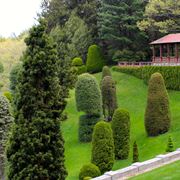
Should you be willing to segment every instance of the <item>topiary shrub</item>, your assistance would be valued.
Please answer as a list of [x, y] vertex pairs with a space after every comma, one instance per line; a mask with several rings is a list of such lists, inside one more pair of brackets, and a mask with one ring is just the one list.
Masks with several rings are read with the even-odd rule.
[[104, 66], [102, 70], [102, 81], [104, 77], [107, 76], [111, 76], [111, 72], [108, 66]]
[[110, 124], [109, 124], [106, 122], [101, 121], [96, 124], [94, 128], [92, 140], [92, 151], [91, 162], [98, 166], [102, 174], [106, 172], [106, 171], [110, 171], [112, 169], [114, 162], [114, 143], [112, 131]]
[[13, 119], [10, 114], [9, 110], [9, 106], [8, 102], [5, 97], [1, 96], [0, 97], [0, 179], [4, 179], [5, 160], [5, 147], [9, 132], [11, 124], [12, 124], [13, 120]]
[[167, 149], [166, 147], [166, 152], [173, 152], [174, 151], [174, 147], [173, 142], [171, 136], [169, 136], [168, 140]]
[[78, 57], [77, 57], [73, 59], [72, 62], [72, 66], [82, 66], [83, 64], [82, 58]]
[[130, 116], [128, 111], [120, 108], [118, 109], [116, 109], [114, 113], [111, 125], [112, 125], [113, 136], [114, 140], [115, 150], [115, 155], [116, 159], [127, 159], [129, 154], [130, 146]]
[[98, 167], [95, 165], [91, 163], [84, 165], [80, 170], [79, 176], [79, 180], [89, 179], [87, 178], [91, 177], [92, 178], [97, 177], [101, 175], [101, 173]]
[[114, 80], [109, 76], [105, 76], [102, 81], [101, 86], [102, 98], [103, 106], [103, 110], [104, 118], [105, 116], [108, 121], [111, 121], [113, 114], [115, 110], [118, 106], [117, 104], [116, 87]]
[[138, 147], [136, 141], [135, 141], [133, 145], [133, 163], [138, 162], [139, 162], [139, 158]]
[[168, 95], [164, 82], [164, 80], [161, 74], [159, 73], [154, 73], [151, 77], [149, 81], [148, 94], [147, 104], [146, 108], [145, 117], [145, 126], [148, 136], [156, 136], [160, 134], [166, 133], [169, 129], [171, 120], [169, 106], [169, 99]]
[[87, 59], [86, 66], [87, 64], [87, 71], [91, 73], [94, 73], [102, 71], [103, 65], [104, 67], [105, 62], [102, 52], [99, 46], [95, 45], [91, 45], [88, 50]]
[[82, 142], [89, 142], [93, 139], [92, 138], [93, 129], [95, 125], [99, 120], [100, 118], [99, 116], [89, 115], [82, 115], [81, 117], [80, 115], [79, 122], [79, 141]]
[[100, 89], [97, 81], [95, 77], [87, 73], [86, 73], [79, 76], [75, 88], [76, 106], [78, 111], [82, 111], [89, 115], [99, 115], [100, 117], [102, 110], [102, 101]]

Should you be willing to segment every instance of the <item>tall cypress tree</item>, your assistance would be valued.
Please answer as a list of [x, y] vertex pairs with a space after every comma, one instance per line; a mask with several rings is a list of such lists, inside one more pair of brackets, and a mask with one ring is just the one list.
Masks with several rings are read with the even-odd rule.
[[61, 87], [59, 84], [57, 61], [57, 52], [55, 46], [46, 33], [46, 23], [40, 18], [39, 25], [35, 26], [30, 30], [29, 37], [25, 40], [27, 47], [23, 60], [22, 71], [19, 77], [18, 87], [18, 92], [15, 98], [15, 103], [16, 107], [15, 112], [15, 122], [12, 134], [9, 140], [9, 146], [7, 149], [7, 155], [9, 166], [9, 171], [8, 178], [12, 180], [21, 179], [37, 179], [42, 180], [47, 179], [51, 180], [58, 179], [64, 180], [67, 173], [64, 164], [64, 142], [61, 134], [60, 123], [60, 118], [62, 114], [61, 97], [60, 98]]
[[146, 37], [144, 33], [140, 32], [137, 26], [137, 21], [141, 20], [143, 16], [143, 11], [145, 6], [145, 2], [140, 0], [141, 1], [133, 0], [102, 0], [98, 15], [98, 21], [99, 37], [101, 41], [105, 51], [109, 57], [109, 59], [113, 59], [118, 60], [128, 60], [124, 59], [124, 55], [133, 59], [130, 60], [143, 60], [146, 50], [148, 46]]

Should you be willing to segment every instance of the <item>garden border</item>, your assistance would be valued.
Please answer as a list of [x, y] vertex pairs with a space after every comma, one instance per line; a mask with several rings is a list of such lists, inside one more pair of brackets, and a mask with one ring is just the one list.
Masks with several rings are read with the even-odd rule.
[[180, 160], [180, 148], [177, 150], [167, 154], [163, 155], [159, 155], [154, 158], [143, 162], [139, 162], [135, 163], [128, 167], [114, 171], [110, 171], [105, 173], [104, 175], [94, 178], [92, 179], [95, 180], [114, 180], [127, 179], [130, 177], [135, 176], [141, 174], [142, 174], [145, 172], [147, 172], [170, 163]]

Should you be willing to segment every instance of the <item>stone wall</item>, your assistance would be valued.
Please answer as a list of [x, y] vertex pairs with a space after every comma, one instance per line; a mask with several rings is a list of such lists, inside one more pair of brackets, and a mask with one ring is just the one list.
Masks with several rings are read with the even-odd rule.
[[94, 178], [92, 179], [95, 180], [115, 180], [126, 179], [129, 177], [144, 173], [145, 172], [149, 171], [156, 168], [163, 166], [167, 164], [169, 164], [178, 160], [180, 160], [180, 148], [175, 151], [164, 155], [159, 155], [154, 158], [143, 162], [139, 162], [135, 163], [130, 166], [119, 170], [106, 172], [104, 175]]

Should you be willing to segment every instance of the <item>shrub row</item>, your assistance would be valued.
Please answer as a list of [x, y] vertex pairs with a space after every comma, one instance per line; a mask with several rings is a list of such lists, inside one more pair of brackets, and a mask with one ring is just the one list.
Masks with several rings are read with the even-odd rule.
[[165, 86], [166, 84], [167, 89], [176, 90], [180, 90], [180, 66], [153, 66], [135, 67], [116, 67], [118, 66], [112, 68], [114, 69], [112, 70], [116, 71], [126, 73], [134, 76], [138, 78], [143, 79], [147, 85], [150, 78], [153, 73], [157, 72], [161, 73], [165, 81]]

